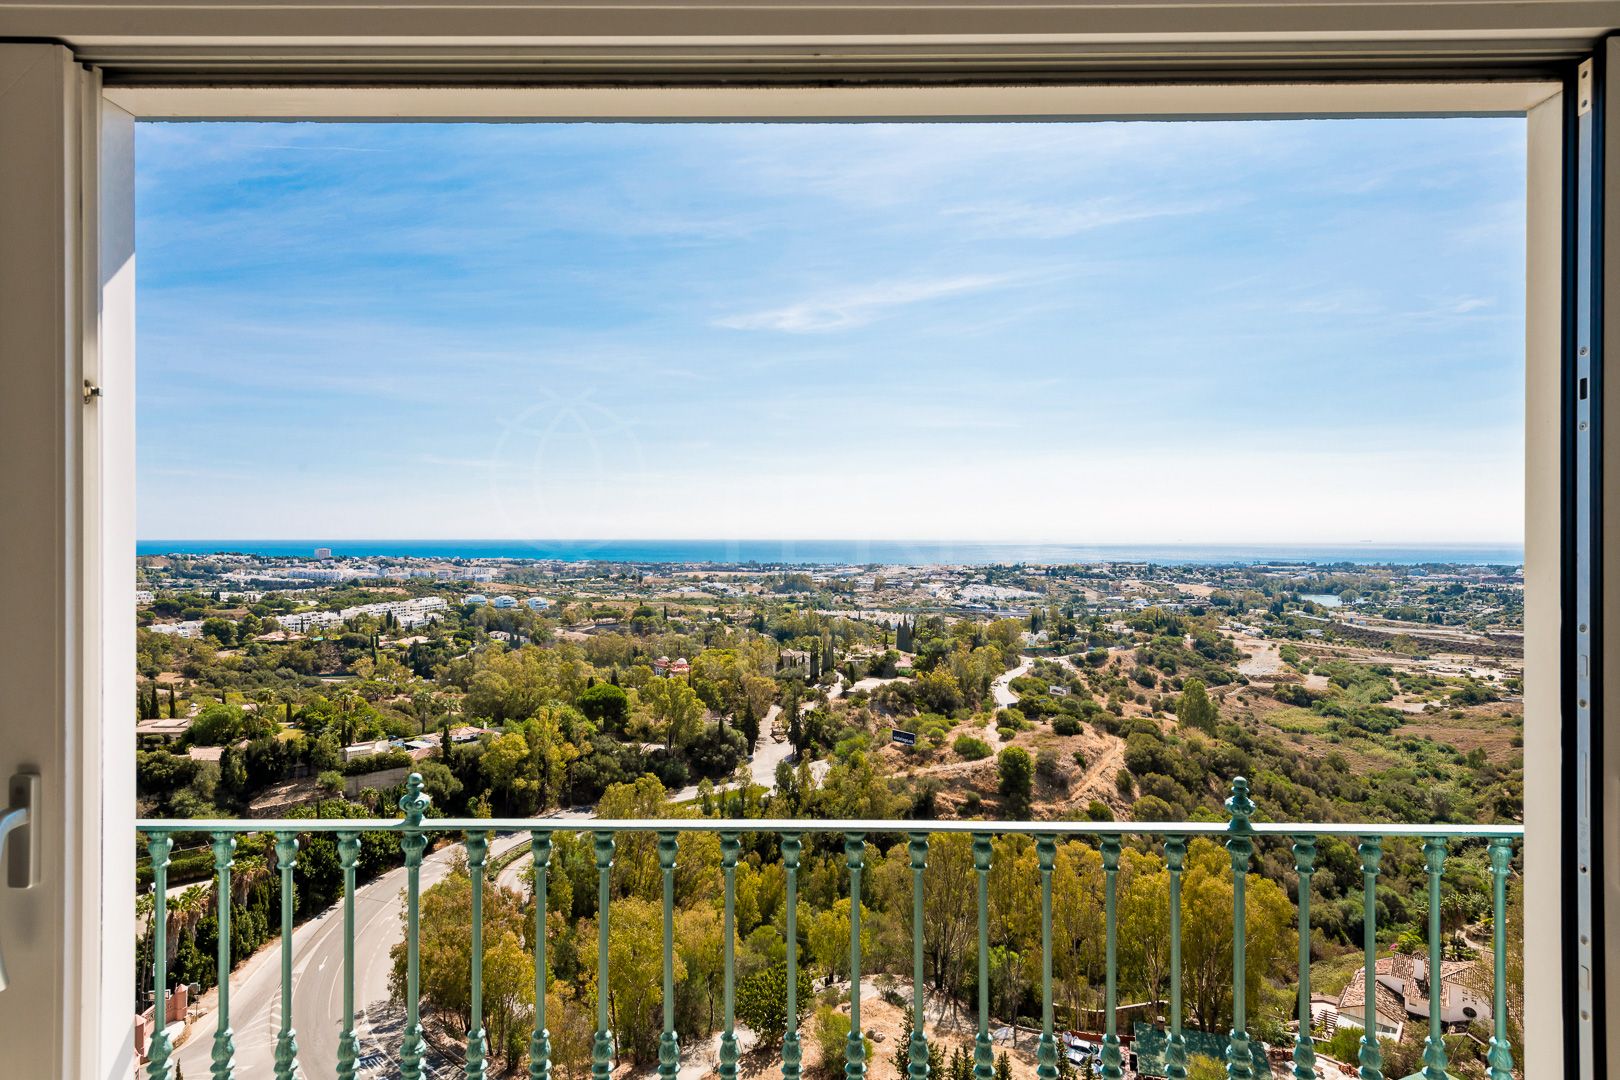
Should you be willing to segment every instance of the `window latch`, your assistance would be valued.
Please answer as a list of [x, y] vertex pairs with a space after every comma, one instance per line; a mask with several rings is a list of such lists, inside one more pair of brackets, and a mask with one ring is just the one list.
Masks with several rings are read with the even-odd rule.
[[[33, 888], [41, 880], [41, 849], [36, 837], [34, 825], [40, 790], [40, 776], [35, 773], [18, 773], [11, 778], [9, 789], [9, 805], [0, 815], [0, 854], [5, 854], [7, 863], [6, 882], [11, 889]], [[0, 990], [4, 990], [9, 981], [0, 955]]]

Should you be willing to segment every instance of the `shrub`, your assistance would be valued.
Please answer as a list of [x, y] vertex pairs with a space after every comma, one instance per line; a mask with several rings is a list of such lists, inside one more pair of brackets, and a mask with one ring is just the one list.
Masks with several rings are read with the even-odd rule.
[[1083, 726], [1079, 720], [1071, 716], [1065, 715], [1058, 715], [1052, 719], [1052, 728], [1055, 734], [1062, 736], [1078, 735], [1082, 732]]
[[1115, 786], [1121, 795], [1128, 796], [1135, 790], [1135, 781], [1129, 769], [1123, 768], [1116, 773]]
[[1031, 810], [1034, 764], [1029, 753], [1020, 747], [1007, 747], [998, 755], [999, 792], [1006, 801], [1010, 816], [1016, 819], [1028, 819]]
[[1273, 689], [1273, 696], [1281, 703], [1307, 708], [1311, 706], [1315, 698], [1303, 685], [1295, 683], [1280, 683]]
[[[753, 1031], [759, 1034], [765, 1045], [779, 1045], [786, 1025], [786, 994], [788, 982], [785, 961], [763, 969], [741, 980], [737, 987], [736, 1016]], [[801, 968], [797, 974], [797, 997], [799, 1001], [810, 1001], [813, 995], [809, 973]]]
[[1035, 765], [1036, 775], [1044, 782], [1051, 784], [1059, 784], [1065, 782], [1065, 777], [1062, 771], [1059, 757], [1055, 750], [1048, 747], [1037, 752]]
[[1142, 822], [1158, 822], [1175, 820], [1178, 816], [1174, 807], [1163, 799], [1152, 795], [1144, 795], [1131, 808], [1132, 820]]
[[[851, 1022], [849, 1016], [830, 1007], [824, 1006], [816, 1011], [814, 1026], [814, 1037], [820, 1052], [821, 1064], [824, 1075], [832, 1077], [843, 1075], [847, 1042], [851, 1033]], [[873, 1048], [871, 1040], [862, 1038], [864, 1059], [869, 1062], [873, 1060]]]
[[953, 745], [954, 751], [961, 757], [968, 760], [979, 760], [990, 756], [991, 750], [985, 741], [976, 737], [964, 734], [957, 737]]
[[355, 758], [343, 764], [340, 771], [342, 776], [358, 776], [391, 769], [412, 767], [415, 763], [410, 751], [402, 749], [392, 749], [381, 753]]

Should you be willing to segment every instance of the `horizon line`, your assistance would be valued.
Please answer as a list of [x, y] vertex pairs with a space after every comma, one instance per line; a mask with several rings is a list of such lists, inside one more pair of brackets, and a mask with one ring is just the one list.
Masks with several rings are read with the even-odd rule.
[[1394, 545], [1416, 547], [1523, 546], [1523, 539], [1470, 539], [1414, 540], [1389, 538], [1342, 540], [1309, 539], [1177, 540], [1073, 540], [1031, 539], [814, 537], [609, 536], [592, 537], [420, 536], [374, 536], [346, 537], [294, 536], [248, 536], [240, 537], [136, 537], [136, 543], [148, 544], [168, 542], [185, 543], [312, 542], [321, 543], [395, 542], [400, 543], [492, 542], [507, 543], [623, 543], [627, 542], [730, 543], [866, 543], [931, 545], [956, 544], [1046, 546], [1113, 546], [1136, 545], [1180, 546], [1363, 546]]

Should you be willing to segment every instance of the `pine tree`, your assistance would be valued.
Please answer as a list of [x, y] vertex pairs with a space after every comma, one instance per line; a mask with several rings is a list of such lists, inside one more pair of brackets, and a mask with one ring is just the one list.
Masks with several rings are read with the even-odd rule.
[[1011, 1080], [1012, 1075], [1010, 1061], [1007, 1053], [1003, 1051], [996, 1060], [995, 1065], [995, 1074], [996, 1080]]
[[745, 740], [749, 753], [753, 753], [757, 744], [760, 732], [759, 720], [755, 713], [751, 700], [745, 700], [744, 707], [744, 713], [740, 725], [740, 730]]
[[1207, 694], [1203, 680], [1196, 678], [1189, 678], [1184, 685], [1182, 693], [1176, 702], [1175, 711], [1180, 723], [1210, 734], [1214, 734], [1219, 718], [1219, 709]]

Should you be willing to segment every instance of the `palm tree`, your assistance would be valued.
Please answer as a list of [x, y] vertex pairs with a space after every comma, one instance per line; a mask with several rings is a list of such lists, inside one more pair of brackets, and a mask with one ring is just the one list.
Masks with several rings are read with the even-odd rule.
[[198, 883], [167, 899], [166, 940], [166, 959], [172, 960], [183, 936], [189, 934], [201, 919], [208, 906], [210, 890]]

